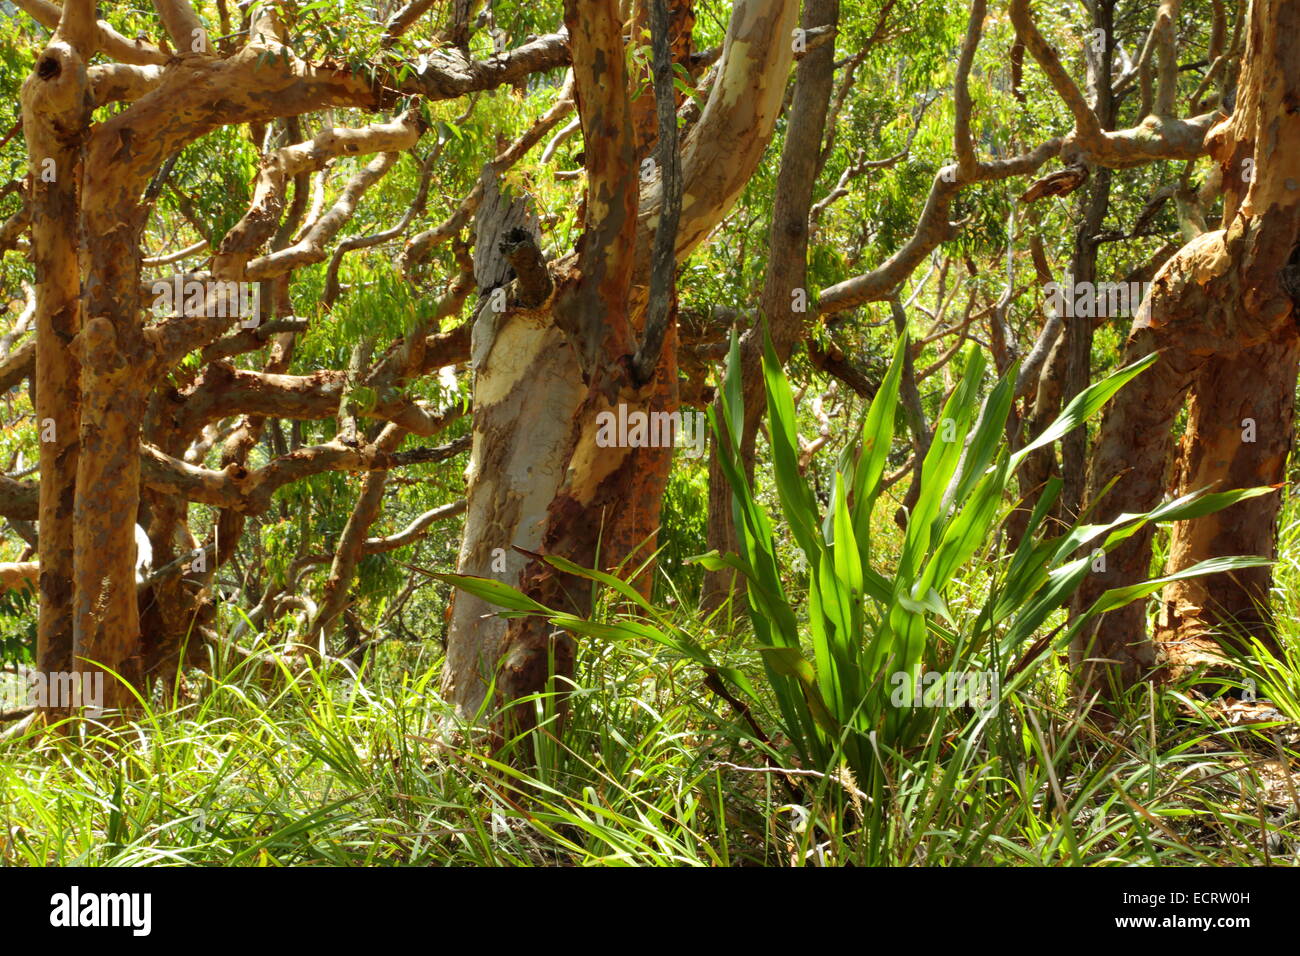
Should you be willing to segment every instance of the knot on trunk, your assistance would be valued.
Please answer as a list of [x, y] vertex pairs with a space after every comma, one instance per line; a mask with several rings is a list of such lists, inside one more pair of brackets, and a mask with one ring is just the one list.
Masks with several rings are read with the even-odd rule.
[[516, 276], [516, 297], [525, 308], [537, 308], [550, 296], [553, 285], [546, 260], [533, 233], [523, 227], [516, 227], [509, 230], [498, 244], [499, 251], [506, 257]]

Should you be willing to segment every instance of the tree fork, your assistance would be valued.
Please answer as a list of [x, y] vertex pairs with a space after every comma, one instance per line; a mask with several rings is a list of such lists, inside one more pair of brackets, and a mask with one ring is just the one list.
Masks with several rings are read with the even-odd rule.
[[[1173, 446], [1167, 433], [1187, 391], [1203, 374], [1206, 389], [1215, 381], [1241, 381], [1243, 356], [1258, 348], [1270, 363], [1264, 377], [1286, 393], [1266, 400], [1252, 386], [1247, 392], [1267, 409], [1289, 404], [1295, 385], [1292, 354], [1297, 304], [1293, 277], [1300, 228], [1300, 117], [1290, 105], [1300, 98], [1300, 58], [1295, 49], [1300, 30], [1300, 6], [1289, 0], [1256, 0], [1250, 6], [1247, 43], [1234, 111], [1207, 131], [1204, 144], [1219, 166], [1225, 188], [1222, 228], [1196, 236], [1160, 268], [1134, 321], [1126, 355], [1131, 359], [1160, 349], [1162, 359], [1118, 393], [1108, 406], [1090, 468], [1087, 492], [1091, 500], [1113, 477], [1119, 480], [1097, 505], [1094, 521], [1147, 510], [1159, 503]], [[1101, 617], [1071, 648], [1075, 662], [1092, 652], [1113, 663], [1083, 673], [1084, 686], [1122, 687], [1149, 675], [1155, 660], [1154, 645], [1146, 630], [1142, 601]], [[1260, 456], [1222, 446], [1223, 422], [1216, 422], [1204, 455], [1189, 454], [1180, 470], [1185, 475], [1219, 487], [1244, 474], [1256, 480], [1275, 471], [1276, 436]], [[1107, 556], [1107, 572], [1087, 575], [1076, 595], [1073, 611], [1076, 616], [1107, 588], [1133, 584], [1148, 577], [1152, 531], [1148, 527]], [[1232, 537], [1252, 553], [1270, 553], [1275, 530], [1266, 505], [1211, 516], [1204, 530], [1178, 532], [1179, 562], [1190, 560], [1221, 533], [1215, 526], [1252, 515], [1251, 527]], [[1257, 582], [1243, 584], [1241, 599], [1257, 591]], [[1206, 402], [1232, 401], [1200, 392]], [[1224, 404], [1211, 412], [1218, 417], [1232, 410]], [[1189, 593], [1174, 590], [1175, 602]]]

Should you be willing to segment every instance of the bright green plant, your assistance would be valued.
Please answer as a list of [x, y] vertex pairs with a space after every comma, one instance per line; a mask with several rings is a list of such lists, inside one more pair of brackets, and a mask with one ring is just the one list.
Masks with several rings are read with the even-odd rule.
[[[892, 569], [872, 565], [872, 514], [882, 490], [886, 460], [893, 438], [905, 339], [862, 423], [860, 439], [846, 447], [837, 464], [830, 506], [824, 515], [797, 465], [799, 451], [792, 389], [769, 343], [764, 360], [773, 477], [783, 516], [809, 567], [805, 621], [800, 621], [803, 602], [786, 591], [772, 524], [746, 478], [738, 450], [743, 415], [737, 342], [733, 340], [723, 399], [723, 423], [713, 422], [721, 462], [731, 486], [739, 553], [701, 558], [709, 569], [732, 568], [744, 578], [751, 624], [785, 725], [802, 761], [828, 771], [844, 760], [860, 782], [877, 784], [882, 753], [900, 751], [916, 743], [942, 719], [933, 697], [913, 697], [923, 675], [943, 675], [943, 687], [963, 687], [978, 674], [989, 675], [994, 699], [969, 701], [985, 712], [1030, 676], [1032, 659], [1020, 660], [1028, 643], [1070, 600], [1099, 551], [1109, 551], [1149, 522], [1193, 518], [1269, 489], [1186, 496], [1141, 515], [1126, 514], [1107, 524], [1079, 524], [1057, 538], [1045, 534], [1043, 520], [1060, 490], [1059, 480], [1046, 487], [1013, 554], [991, 559], [988, 596], [980, 612], [955, 621], [947, 606], [948, 593], [969, 577], [1007, 514], [1017, 468], [1031, 451], [1055, 441], [1096, 413], [1116, 391], [1156, 360], [1148, 356], [1088, 388], [1033, 442], [1012, 454], [1002, 439], [1014, 392], [1014, 367], [980, 403], [977, 393], [987, 367], [981, 351], [970, 350], [962, 379], [945, 404], [922, 468], [923, 482]], [[1107, 592], [1054, 639], [1035, 646], [1032, 658], [1064, 644], [1098, 615], [1146, 596], [1174, 578], [1169, 577]], [[1183, 577], [1263, 563], [1260, 558], [1217, 558], [1178, 573]]]
[[[1263, 558], [1215, 558], [1172, 576], [1106, 592], [1077, 620], [1051, 631], [1049, 618], [1066, 606], [1099, 552], [1109, 551], [1150, 522], [1181, 520], [1208, 513], [1270, 489], [1187, 495], [1141, 515], [1126, 514], [1106, 524], [1078, 524], [1059, 537], [1046, 535], [1043, 522], [1061, 487], [1057, 480], [1044, 489], [1019, 546], [1007, 556], [996, 550], [1000, 526], [1011, 505], [1015, 471], [1029, 453], [1080, 426], [1156, 358], [1136, 362], [1083, 391], [1035, 441], [1011, 454], [1003, 437], [1014, 389], [1014, 368], [980, 402], [978, 392], [987, 368], [981, 352], [972, 349], [964, 364], [964, 376], [942, 410], [933, 443], [923, 463], [923, 485], [891, 569], [873, 562], [871, 523], [894, 433], [904, 340], [862, 422], [860, 437], [845, 448], [837, 465], [830, 506], [825, 514], [797, 466], [799, 452], [792, 390], [769, 344], [764, 362], [774, 482], [785, 521], [809, 566], [806, 594], [790, 594], [777, 551], [774, 525], [745, 476], [738, 450], [742, 413], [738, 342], [733, 339], [722, 403], [724, 422], [712, 421], [731, 492], [739, 553], [702, 555], [697, 560], [710, 570], [734, 569], [744, 579], [751, 628], [785, 732], [802, 767], [831, 773], [844, 764], [872, 795], [881, 793], [891, 759], [946, 726], [951, 712], [982, 722], [1034, 672], [1033, 664], [1103, 613], [1149, 595], [1173, 579], [1261, 564]], [[559, 570], [609, 588], [640, 612], [601, 622], [551, 610], [503, 582], [463, 575], [434, 575], [503, 608], [506, 615], [542, 615], [562, 629], [597, 640], [652, 640], [700, 664], [715, 687], [723, 681], [761, 708], [763, 698], [740, 668], [725, 666], [671, 613], [650, 603], [618, 575], [582, 568], [559, 556], [544, 557]], [[933, 697], [912, 697], [922, 678], [942, 675], [943, 687], [993, 687], [992, 695], [971, 694], [961, 707], [936, 706]], [[983, 569], [992, 577], [982, 607], [955, 620], [947, 596]]]

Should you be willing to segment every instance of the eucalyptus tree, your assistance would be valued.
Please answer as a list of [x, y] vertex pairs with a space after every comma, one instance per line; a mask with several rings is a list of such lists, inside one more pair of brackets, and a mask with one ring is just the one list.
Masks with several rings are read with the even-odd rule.
[[[278, 488], [323, 471], [383, 472], [404, 464], [442, 460], [464, 449], [468, 442], [396, 450], [406, 434], [436, 435], [448, 420], [404, 392], [405, 382], [455, 360], [454, 343], [433, 334], [439, 321], [457, 312], [471, 288], [467, 255], [433, 306], [371, 361], [361, 347], [351, 369], [287, 376], [302, 322], [289, 314], [288, 281], [294, 270], [321, 261], [362, 197], [428, 129], [418, 105], [469, 96], [567, 65], [569, 44], [562, 32], [539, 36], [482, 61], [452, 42], [422, 57], [416, 69], [393, 49], [427, 3], [397, 10], [378, 37], [378, 63], [343, 62], [317, 5], [246, 6], [236, 24], [224, 2], [205, 12], [221, 27], [219, 39], [187, 0], [160, 2], [144, 35], [129, 40], [88, 2], [25, 1], [18, 6], [54, 33], [40, 47], [22, 90], [22, 122], [29, 163], [23, 207], [14, 218], [28, 231], [35, 279], [35, 336], [31, 375], [40, 440], [40, 483], [13, 487], [12, 517], [37, 517], [40, 563], [40, 617], [36, 667], [47, 672], [106, 667], [125, 679], [111, 682], [110, 706], [129, 700], [128, 688], [177, 666], [182, 643], [200, 644], [211, 621], [213, 572], [233, 555], [248, 516], [265, 512]], [[209, 268], [184, 275], [185, 299], [156, 319], [145, 310], [162, 292], [142, 280], [145, 236], [161, 182], [185, 147], [229, 126], [261, 133], [249, 207], [220, 237], [197, 225], [216, 246], [205, 250]], [[248, 462], [269, 416], [340, 421], [330, 441], [285, 450], [257, 468]], [[302, 229], [310, 174], [345, 156], [377, 157], [354, 172], [333, 202]], [[391, 116], [358, 128], [323, 123], [314, 136], [298, 139], [296, 117], [342, 108]], [[137, 582], [136, 521], [148, 529], [154, 573]], [[217, 468], [203, 467], [211, 427], [227, 421]], [[236, 368], [227, 359], [270, 346], [262, 370]], [[218, 510], [213, 527], [191, 529], [193, 502]], [[252, 312], [244, 307], [243, 287], [255, 283], [265, 295]], [[377, 434], [357, 431], [357, 416], [385, 423]], [[456, 34], [469, 12], [458, 7], [446, 29]], [[278, 120], [284, 146], [265, 135]], [[288, 184], [296, 190], [285, 215]]]
[[[1, 195], [0, 274], [32, 292], [0, 350], [0, 390], [30, 380], [33, 403], [23, 433], [38, 450], [38, 482], [13, 464], [0, 482], [0, 510], [22, 542], [24, 577], [39, 556], [38, 670], [110, 669], [124, 678], [110, 706], [218, 645], [297, 610], [296, 640], [320, 652], [338, 629], [361, 632], [357, 578], [369, 564], [462, 517], [457, 571], [508, 582], [547, 606], [585, 614], [591, 590], [541, 556], [645, 575], [661, 542], [673, 441], [609, 440], [609, 421], [681, 422], [681, 411], [709, 405], [729, 328], [742, 332], [743, 465], [756, 468], [764, 339], [853, 402], [874, 392], [893, 337], [913, 332], [898, 386], [908, 437], [891, 459], [913, 502], [956, 357], [970, 340], [988, 347], [1000, 376], [1021, 361], [1007, 440], [1023, 447], [1089, 379], [1112, 330], [1052, 302], [1055, 277], [1093, 283], [1116, 264], [1106, 245], [1134, 249], [1156, 284], [1136, 316], [1128, 357], [1159, 348], [1163, 359], [1124, 393], [1102, 427], [1084, 488], [1085, 436], [1029, 456], [1018, 477], [1028, 505], [1053, 472], [1068, 478], [1067, 510], [1148, 511], [1162, 491], [1174, 417], [1190, 390], [1192, 423], [1181, 454], [1184, 486], [1281, 481], [1295, 373], [1287, 274], [1295, 238], [1289, 102], [1293, 3], [1162, 2], [1152, 24], [1144, 5], [1090, 0], [1075, 19], [1016, 0], [953, 10], [916, 2], [614, 0], [243, 3], [156, 0], [152, 6], [18, 0], [5, 26], [4, 81], [21, 92], [21, 120], [0, 145], [26, 159]], [[534, 617], [501, 618], [480, 598], [460, 593], [449, 610], [444, 694], [467, 714], [538, 691], [573, 671], [574, 638]], [[1173, 571], [1215, 554], [1270, 552], [1277, 495], [1177, 528]], [[1135, 680], [1155, 658], [1138, 609], [1104, 617], [1097, 648]], [[1138, 538], [1084, 584], [1081, 600], [1146, 576], [1151, 538]], [[410, 512], [406, 470], [442, 463], [443, 487], [463, 467], [465, 486]], [[715, 465], [710, 490], [709, 543], [729, 548], [729, 495]], [[1177, 584], [1172, 634], [1208, 606], [1202, 584]], [[1225, 608], [1240, 613], [1267, 592], [1265, 576], [1234, 578]], [[835, 429], [827, 423], [801, 464], [816, 473]], [[1115, 231], [1116, 216], [1146, 203], [1138, 228]], [[1260, 423], [1256, 441], [1237, 441], [1245, 417]], [[1222, 230], [1205, 228], [1223, 194]]]
[[[1300, 131], [1295, 112], [1282, 105], [1296, 95], [1297, 63], [1292, 41], [1300, 13], [1294, 4], [1257, 1], [1238, 6], [1231, 21], [1224, 4], [1210, 4], [1204, 76], [1196, 83], [1182, 81], [1188, 36], [1197, 33], [1177, 0], [1161, 2], [1139, 58], [1114, 84], [1139, 93], [1132, 128], [1110, 131], [1037, 28], [1027, 0], [1012, 0], [1010, 12], [1019, 36], [1075, 120], [1062, 154], [1084, 168], [1124, 168], [1158, 159], [1192, 160], [1208, 154], [1214, 163], [1199, 192], [1182, 192], [1185, 243], [1160, 266], [1136, 314], [1125, 348], [1128, 359], [1157, 351], [1162, 359], [1109, 407], [1089, 466], [1088, 495], [1096, 520], [1147, 510], [1163, 497], [1171, 464], [1180, 490], [1281, 485], [1292, 440], [1297, 359], [1295, 323], [1300, 226], [1294, 141]], [[1178, 667], [1195, 660], [1194, 645], [1213, 645], [1224, 627], [1240, 627], [1272, 640], [1266, 619], [1271, 577], [1267, 566], [1170, 584], [1163, 597], [1158, 636], [1169, 646], [1168, 662]], [[1173, 574], [1210, 555], [1245, 554], [1275, 557], [1280, 496], [1272, 493], [1174, 527], [1166, 571]], [[1073, 648], [1076, 662], [1094, 654], [1121, 687], [1148, 675], [1158, 656], [1140, 603], [1108, 615]], [[1124, 545], [1078, 592], [1076, 608], [1083, 609], [1104, 590], [1145, 579], [1151, 562], [1152, 531], [1147, 528]], [[1175, 419], [1188, 401], [1188, 423], [1176, 455], [1173, 443]], [[1102, 46], [1102, 76], [1112, 76], [1112, 41]], [[1220, 228], [1205, 225], [1221, 202]]]

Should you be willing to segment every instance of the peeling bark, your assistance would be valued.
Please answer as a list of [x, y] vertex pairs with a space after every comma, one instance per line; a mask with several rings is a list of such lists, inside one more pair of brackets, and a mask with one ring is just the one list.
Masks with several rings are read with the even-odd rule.
[[[1191, 385], [1187, 429], [1180, 443], [1178, 495], [1204, 489], [1223, 490], [1285, 484], [1286, 462], [1293, 445], [1293, 409], [1300, 341], [1293, 329], [1286, 329], [1275, 339], [1247, 349], [1213, 358], [1202, 367]], [[1272, 572], [1265, 566], [1178, 581], [1164, 590], [1155, 636], [1171, 678], [1216, 655], [1221, 642], [1247, 651], [1246, 638], [1254, 637], [1278, 654], [1269, 606]], [[1283, 502], [1280, 494], [1248, 499], [1220, 512], [1173, 526], [1166, 573], [1178, 572], [1206, 558], [1227, 555], [1256, 555], [1276, 559], [1276, 522]]]
[[[1300, 8], [1285, 0], [1257, 0], [1251, 4], [1246, 51], [1234, 113], [1208, 132], [1207, 147], [1222, 171], [1225, 194], [1222, 228], [1195, 237], [1163, 265], [1136, 317], [1125, 353], [1128, 361], [1157, 350], [1161, 359], [1118, 394], [1108, 407], [1090, 466], [1087, 496], [1091, 501], [1112, 478], [1116, 485], [1096, 504], [1095, 521], [1150, 509], [1161, 500], [1172, 455], [1170, 429], [1188, 391], [1197, 385], [1197, 410], [1181, 470], [1186, 480], [1223, 487], [1248, 476], [1252, 485], [1277, 473], [1281, 435], [1233, 452], [1225, 414], [1236, 414], [1229, 394], [1213, 395], [1206, 390], [1241, 381], [1247, 355], [1267, 361], [1265, 378], [1282, 392], [1267, 400], [1253, 384], [1240, 395], [1267, 409], [1277, 423], [1294, 392], [1295, 266], [1300, 233], [1300, 129], [1300, 59], [1294, 48], [1300, 32]], [[1102, 617], [1071, 651], [1076, 663], [1090, 654], [1100, 662], [1082, 674], [1085, 687], [1125, 686], [1150, 675], [1156, 656], [1141, 602]], [[1260, 500], [1175, 530], [1177, 567], [1224, 552], [1206, 550], [1224, 535], [1253, 553], [1271, 554], [1273, 508]], [[1087, 576], [1075, 598], [1075, 614], [1090, 605], [1104, 590], [1146, 579], [1149, 570], [1151, 530], [1138, 534], [1107, 556], [1106, 572]], [[1168, 597], [1178, 621], [1163, 635], [1197, 637], [1202, 626], [1195, 592], [1176, 587]], [[1259, 576], [1242, 576], [1228, 593], [1221, 577], [1217, 583], [1216, 603], [1227, 611], [1249, 607], [1259, 594]]]
[[[540, 551], [549, 505], [564, 479], [570, 424], [584, 393], [580, 368], [573, 349], [559, 330], [541, 318], [515, 314], [499, 327], [475, 379], [473, 450], [466, 473], [468, 505], [457, 572], [517, 582], [528, 560], [513, 548]], [[467, 717], [478, 713], [501, 654], [507, 622], [496, 616], [491, 606], [470, 594], [455, 595], [442, 692]]]
[[90, 5], [70, 0], [50, 42], [38, 59], [22, 90], [23, 121], [30, 165], [32, 246], [36, 277], [35, 402], [40, 438], [41, 485], [39, 494], [40, 560], [40, 597], [36, 659], [37, 669], [46, 672], [74, 670], [74, 499], [79, 457], [78, 440], [81, 404], [78, 354], [73, 344], [81, 329], [80, 276], [78, 257], [79, 222], [77, 196], [91, 111], [91, 102], [85, 63], [95, 51], [87, 34]]
[[[488, 340], [475, 386], [475, 437], [460, 571], [518, 581], [536, 599], [581, 609], [586, 589], [509, 549], [513, 546], [609, 567], [652, 545], [672, 452], [671, 448], [605, 449], [596, 445], [596, 415], [624, 403], [629, 410], [676, 411], [676, 332], [670, 320], [655, 375], [644, 387], [635, 386], [630, 369], [637, 336], [644, 322], [653, 240], [661, 216], [662, 180], [639, 185], [620, 23], [612, 4], [569, 4], [566, 10], [589, 183], [584, 233], [576, 256], [555, 265], [558, 286], [550, 303], [504, 316]], [[776, 121], [792, 53], [789, 39], [798, 5], [741, 1], [734, 6], [719, 72], [700, 120], [682, 145], [683, 201], [675, 255], [680, 262], [716, 226], [753, 173]], [[499, 661], [498, 692], [503, 701], [543, 690], [552, 670], [563, 678], [571, 673], [572, 643], [536, 622], [515, 621], [506, 629], [478, 600], [461, 593], [455, 601], [443, 690], [465, 716], [475, 715]], [[529, 715], [516, 713], [515, 730], [529, 725]]]

